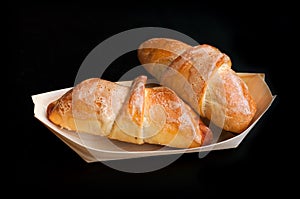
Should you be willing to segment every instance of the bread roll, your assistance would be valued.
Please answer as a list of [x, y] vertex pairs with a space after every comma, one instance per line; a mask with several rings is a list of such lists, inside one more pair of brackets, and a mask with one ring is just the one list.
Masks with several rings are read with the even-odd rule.
[[256, 105], [245, 83], [231, 68], [232, 63], [229, 57], [217, 48], [207, 44], [192, 46], [177, 40], [166, 38], [153, 38], [144, 42], [139, 46], [138, 53], [138, 57], [145, 69], [159, 81], [162, 85], [170, 88], [196, 111], [202, 117], [207, 118], [222, 129], [236, 133], [241, 133], [249, 126], [256, 112]]
[[120, 85], [116, 83], [98, 78], [93, 78], [83, 81], [48, 106], [47, 116], [51, 122], [63, 128], [81, 133], [88, 133], [105, 137], [125, 142], [137, 144], [149, 143], [178, 148], [191, 148], [203, 146], [212, 142], [213, 135], [210, 129], [202, 122], [200, 117], [169, 88], [165, 87], [160, 87], [146, 88], [145, 85], [147, 78], [146, 76], [140, 76], [135, 79], [130, 87]]

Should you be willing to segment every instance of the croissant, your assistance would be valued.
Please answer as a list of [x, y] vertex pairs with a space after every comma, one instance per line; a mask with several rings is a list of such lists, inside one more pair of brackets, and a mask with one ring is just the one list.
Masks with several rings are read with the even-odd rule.
[[153, 38], [141, 43], [138, 49], [138, 59], [147, 71], [159, 81], [161, 85], [171, 88], [202, 117], [208, 119], [224, 130], [236, 133], [241, 133], [248, 127], [254, 116], [256, 111], [256, 106], [255, 102], [250, 94], [246, 84], [231, 68], [232, 63], [228, 56], [215, 47], [207, 44], [192, 46], [177, 40], [166, 38]]
[[147, 77], [142, 75], [133, 80], [131, 86], [126, 86], [113, 82], [98, 78], [91, 78], [81, 82], [71, 89], [58, 99], [49, 104], [47, 108], [47, 116], [50, 121], [62, 128], [82, 133], [86, 133], [103, 136], [112, 139], [130, 143], [139, 144], [147, 143], [179, 148], [190, 148], [202, 146], [211, 143], [213, 139], [212, 131], [208, 128], [196, 113], [182, 100], [178, 97], [174, 91], [166, 87], [161, 86], [153, 87], [146, 87]]

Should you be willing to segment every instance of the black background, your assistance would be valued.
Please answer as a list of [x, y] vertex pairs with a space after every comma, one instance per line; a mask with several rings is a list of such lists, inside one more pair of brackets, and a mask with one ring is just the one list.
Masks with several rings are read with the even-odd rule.
[[[16, 131], [14, 135], [18, 151], [14, 153], [14, 182], [22, 194], [33, 195], [40, 193], [49, 195], [70, 194], [102, 197], [102, 193], [106, 193], [108, 197], [118, 195], [126, 196], [153, 197], [165, 195], [173, 197], [190, 196], [194, 197], [235, 196], [239, 194], [243, 196], [280, 195], [286, 196], [294, 190], [289, 182], [295, 175], [293, 169], [298, 156], [291, 154], [296, 151], [296, 145], [292, 144], [298, 130], [291, 117], [291, 113], [296, 110], [296, 97], [290, 98], [288, 94], [297, 92], [296, 71], [298, 62], [296, 39], [296, 7], [286, 2], [264, 6], [260, 4], [245, 2], [232, 6], [226, 3], [176, 2], [157, 2], [147, 1], [142, 4], [123, 2], [113, 2], [109, 5], [90, 3], [74, 3], [70, 2], [56, 3], [10, 3], [8, 8], [9, 12], [9, 48], [15, 58], [11, 59], [14, 81], [17, 92], [12, 93], [16, 104], [13, 115], [19, 117], [17, 125], [11, 118], [12, 126]], [[271, 107], [241, 143], [238, 148], [211, 152], [205, 158], [199, 159], [197, 154], [185, 154], [169, 166], [153, 172], [137, 174], [121, 172], [106, 166], [100, 162], [94, 163], [86, 163], [73, 151], [53, 134], [34, 117], [31, 95], [73, 86], [74, 80], [81, 63], [92, 49], [107, 38], [123, 31], [139, 27], [160, 27], [173, 29], [188, 35], [200, 43], [212, 44], [230, 56], [235, 70], [241, 72], [260, 72], [266, 74], [266, 80], [273, 94], [278, 95]], [[118, 76], [127, 69], [138, 64], [135, 52], [123, 56], [116, 64], [125, 67], [106, 74], [103, 78], [113, 81], [118, 80]]]

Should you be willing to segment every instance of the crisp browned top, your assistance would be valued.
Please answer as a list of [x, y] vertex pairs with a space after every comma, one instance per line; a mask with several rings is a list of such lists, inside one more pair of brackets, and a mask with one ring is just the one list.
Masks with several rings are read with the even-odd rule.
[[256, 105], [246, 85], [241, 78], [237, 76], [231, 68], [231, 62], [230, 58], [216, 47], [206, 44], [197, 45], [193, 47], [176, 40], [167, 38], [153, 38], [142, 43], [138, 52], [138, 57], [145, 69], [159, 81], [163, 85], [172, 89], [196, 111], [202, 116], [211, 120], [220, 127], [232, 132], [239, 133], [246, 129], [250, 123], [256, 111]]
[[155, 38], [148, 40], [148, 41], [141, 44], [138, 49], [139, 58], [142, 64], [153, 63], [157, 63], [166, 65], [170, 65], [172, 61], [180, 55], [189, 48], [192, 46], [177, 40], [161, 38]]
[[164, 145], [181, 148], [185, 148], [201, 146], [205, 143], [203, 138], [212, 136], [212, 132], [200, 121], [200, 117], [186, 104], [178, 97], [174, 91], [166, 87], [161, 87], [145, 88], [146, 76], [140, 76], [135, 79], [130, 87], [120, 85], [112, 82], [97, 78], [91, 78], [81, 82], [72, 89], [57, 100], [49, 104], [47, 114], [50, 121], [63, 128], [79, 132], [104, 136], [122, 141], [139, 144], [146, 142], [148, 143]]

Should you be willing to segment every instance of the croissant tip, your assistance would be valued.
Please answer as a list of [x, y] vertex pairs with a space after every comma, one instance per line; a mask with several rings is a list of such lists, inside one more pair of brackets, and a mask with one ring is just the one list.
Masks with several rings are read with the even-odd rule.
[[204, 128], [206, 129], [202, 131], [203, 133], [203, 137], [202, 139], [203, 145], [208, 145], [212, 143], [214, 138], [212, 131], [207, 127]]
[[52, 102], [48, 105], [46, 112], [48, 118], [52, 112], [54, 108], [57, 103], [57, 101], [54, 101]]

